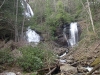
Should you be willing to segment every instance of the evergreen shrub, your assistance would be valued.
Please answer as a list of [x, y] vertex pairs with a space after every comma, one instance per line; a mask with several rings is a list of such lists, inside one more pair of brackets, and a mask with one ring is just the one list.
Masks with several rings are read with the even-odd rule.
[[0, 64], [10, 64], [14, 62], [14, 59], [9, 50], [10, 49], [4, 49], [0, 50]]
[[22, 67], [23, 70], [28, 72], [33, 71], [35, 71], [42, 68], [44, 65], [45, 60], [46, 58], [45, 51], [37, 47], [34, 47], [34, 48], [30, 46], [26, 47], [23, 47], [19, 49], [21, 52], [22, 53], [22, 57], [18, 58], [17, 63], [18, 63], [20, 67]]

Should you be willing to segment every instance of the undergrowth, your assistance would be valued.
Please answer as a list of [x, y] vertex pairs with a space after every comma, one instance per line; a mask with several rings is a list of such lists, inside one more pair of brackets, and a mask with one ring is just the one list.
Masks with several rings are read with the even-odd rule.
[[[53, 53], [51, 53], [48, 51], [43, 50], [37, 47], [34, 47], [34, 48], [30, 46], [26, 47], [23, 47], [19, 49], [21, 51], [22, 55], [22, 57], [18, 58], [17, 63], [18, 63], [20, 67], [22, 67], [24, 71], [30, 72], [31, 71], [35, 71], [40, 69], [44, 67], [45, 67], [46, 64], [44, 63], [48, 60], [45, 59], [48, 58], [48, 59], [53, 56]], [[50, 54], [47, 56], [46, 53]], [[52, 61], [52, 60], [51, 59], [51, 61]]]
[[12, 55], [11, 54], [9, 49], [3, 49], [1, 50], [0, 51], [0, 65], [5, 64], [9, 64], [9, 65], [13, 63], [14, 59]]

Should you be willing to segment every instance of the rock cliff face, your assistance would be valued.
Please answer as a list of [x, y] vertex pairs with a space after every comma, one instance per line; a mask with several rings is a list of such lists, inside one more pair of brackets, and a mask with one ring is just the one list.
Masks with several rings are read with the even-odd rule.
[[62, 25], [58, 27], [55, 32], [54, 36], [56, 37], [55, 42], [60, 46], [67, 46], [67, 44], [63, 36], [63, 26]]

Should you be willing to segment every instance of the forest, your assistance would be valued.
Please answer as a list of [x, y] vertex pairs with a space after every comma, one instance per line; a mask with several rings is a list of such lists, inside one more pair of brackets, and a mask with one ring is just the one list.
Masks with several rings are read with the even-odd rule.
[[[0, 75], [100, 75], [100, 26], [100, 0], [0, 0]], [[29, 40], [29, 36], [30, 38], [32, 40]], [[76, 26], [76, 30], [74, 30], [75, 28]], [[33, 40], [35, 41], [30, 41]]]

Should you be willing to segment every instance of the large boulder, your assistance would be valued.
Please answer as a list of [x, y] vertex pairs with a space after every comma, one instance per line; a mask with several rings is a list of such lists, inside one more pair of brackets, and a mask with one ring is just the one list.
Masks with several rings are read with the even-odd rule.
[[67, 75], [73, 75], [77, 73], [77, 68], [74, 67], [69, 65], [70, 64], [64, 64], [61, 66], [60, 67], [61, 72], [66, 74]]

